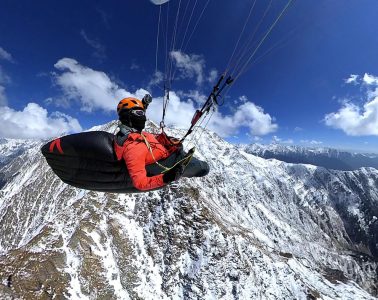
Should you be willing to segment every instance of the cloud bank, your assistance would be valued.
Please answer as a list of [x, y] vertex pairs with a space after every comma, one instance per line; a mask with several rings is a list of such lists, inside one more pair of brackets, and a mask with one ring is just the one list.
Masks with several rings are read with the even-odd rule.
[[[20, 111], [15, 110], [7, 106], [7, 98], [5, 92], [5, 85], [11, 82], [10, 78], [3, 70], [0, 65], [0, 138], [48, 138], [60, 135], [64, 133], [76, 132], [82, 130], [78, 120], [60, 112], [55, 112], [49, 115], [46, 109], [35, 103], [29, 103]], [[4, 60], [10, 62], [14, 62], [12, 55], [0, 47], [0, 60]]]
[[264, 112], [263, 108], [260, 107], [251, 102], [246, 102], [238, 107], [234, 114], [225, 116], [217, 112], [208, 126], [222, 136], [225, 137], [237, 134], [241, 128], [246, 128], [251, 135], [258, 136], [262, 136], [274, 132], [278, 129], [278, 125], [274, 123], [273, 118], [268, 114]]
[[204, 79], [204, 73], [205, 61], [202, 56], [193, 54], [191, 55], [186, 54], [179, 51], [172, 51], [170, 54], [180, 72], [180, 78], [196, 78], [197, 85], [203, 84]]
[[378, 87], [378, 77], [365, 73], [362, 80], [366, 85], [375, 86], [373, 87]]
[[58, 136], [64, 133], [81, 131], [82, 129], [78, 121], [71, 117], [60, 112], [56, 112], [49, 115], [48, 114], [47, 110], [35, 103], [30, 103], [21, 111], [17, 111], [5, 106], [0, 107], [0, 137], [11, 138], [46, 138]]
[[125, 97], [133, 96], [132, 94], [121, 88], [108, 77], [104, 72], [96, 71], [90, 68], [80, 65], [76, 60], [69, 58], [63, 58], [57, 62], [54, 66], [60, 73], [55, 74], [55, 82], [62, 90], [65, 97], [70, 101], [79, 102], [81, 106], [81, 110], [89, 112], [96, 110], [113, 111], [118, 103], [119, 100]]
[[378, 96], [372, 100], [365, 103], [362, 109], [358, 106], [350, 103], [347, 103], [341, 108], [336, 112], [325, 115], [325, 124], [334, 128], [341, 129], [347, 134], [353, 136], [378, 135]]
[[[58, 72], [55, 76], [55, 82], [62, 90], [65, 96], [69, 101], [79, 103], [81, 110], [88, 112], [92, 112], [96, 110], [101, 110], [107, 112], [114, 112], [119, 100], [125, 97], [133, 97], [142, 98], [148, 91], [144, 89], [139, 89], [134, 92], [130, 92], [120, 87], [115, 83], [103, 72], [94, 70], [88, 67], [83, 66], [73, 59], [67, 58], [63, 58], [55, 64]], [[208, 126], [223, 137], [227, 137], [238, 133], [241, 128], [246, 128], [250, 134], [257, 135], [265, 135], [278, 129], [278, 125], [274, 123], [274, 119], [260, 107], [251, 102], [246, 102], [239, 106], [233, 114], [225, 115], [216, 110]], [[198, 103], [203, 101], [203, 95], [197, 91], [192, 91], [188, 94], [181, 92], [170, 91], [170, 100], [165, 121], [167, 126], [173, 125], [182, 128], [189, 128], [193, 114], [198, 107]], [[156, 97], [149, 107], [147, 114], [148, 118], [159, 124], [162, 116], [162, 109], [163, 97]], [[198, 74], [193, 71], [193, 74]], [[195, 66], [193, 70], [197, 69]]]
[[[341, 108], [337, 112], [333, 112], [325, 115], [324, 121], [326, 125], [334, 128], [343, 130], [347, 135], [356, 136], [378, 135], [378, 77], [369, 74], [365, 74], [359, 84], [363, 84], [368, 89], [366, 95], [368, 99], [362, 106], [357, 105], [346, 101]], [[359, 77], [358, 75], [351, 75], [350, 79], [348, 83], [355, 83]]]
[[[187, 54], [180, 51], [171, 51], [170, 55], [174, 62], [175, 67], [173, 69], [173, 77], [177, 73], [178, 78], [184, 79], [188, 78], [191, 79], [195, 79], [197, 85], [201, 85], [205, 82], [215, 83], [218, 77], [218, 72], [214, 69], [211, 70], [208, 75], [206, 75], [205, 68], [205, 60], [202, 55], [191, 54]], [[177, 70], [174, 69], [177, 68]]]

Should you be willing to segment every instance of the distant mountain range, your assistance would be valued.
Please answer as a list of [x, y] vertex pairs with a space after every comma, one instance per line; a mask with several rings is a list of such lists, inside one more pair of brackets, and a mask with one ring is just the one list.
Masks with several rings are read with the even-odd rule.
[[354, 153], [328, 148], [309, 148], [297, 146], [289, 146], [278, 144], [260, 145], [262, 144], [253, 144], [249, 145], [240, 145], [241, 148], [248, 153], [267, 159], [277, 159], [288, 163], [301, 164], [309, 164], [335, 170], [349, 171], [356, 170], [362, 167], [372, 167], [378, 169], [378, 155], [374, 154], [368, 154]]

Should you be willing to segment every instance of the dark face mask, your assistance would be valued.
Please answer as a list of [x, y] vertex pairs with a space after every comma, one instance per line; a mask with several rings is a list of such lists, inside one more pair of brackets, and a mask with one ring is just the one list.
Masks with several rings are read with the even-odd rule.
[[131, 127], [135, 128], [136, 130], [141, 131], [144, 129], [146, 120], [145, 112], [142, 110], [137, 110], [133, 111], [130, 111], [129, 117], [131, 125]]

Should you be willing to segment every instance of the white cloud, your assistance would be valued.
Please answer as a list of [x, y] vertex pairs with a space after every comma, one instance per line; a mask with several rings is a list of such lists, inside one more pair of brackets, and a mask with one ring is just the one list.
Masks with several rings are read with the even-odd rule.
[[277, 124], [274, 124], [274, 121], [270, 115], [264, 112], [262, 108], [258, 106], [251, 102], [247, 102], [239, 106], [234, 116], [235, 125], [244, 126], [248, 127], [251, 134], [256, 135], [264, 135], [268, 134], [277, 130], [278, 126]]
[[1, 66], [0, 64], [0, 84], [7, 84], [11, 82], [11, 80], [9, 76], [4, 72], [2, 67]]
[[155, 71], [148, 85], [149, 90], [151, 87], [161, 85], [164, 80], [164, 74], [162, 72], [158, 71]]
[[64, 97], [49, 97], [43, 100], [44, 104], [49, 105], [47, 106], [53, 105], [56, 107], [66, 109], [70, 108], [71, 105], [70, 100]]
[[367, 85], [371, 85], [378, 86], [378, 77], [365, 73], [363, 77], [363, 82]]
[[125, 97], [132, 96], [136, 96], [121, 88], [116, 84], [103, 72], [97, 71], [79, 64], [76, 60], [68, 58], [63, 58], [54, 65], [61, 73], [59, 74], [55, 74], [55, 81], [63, 90], [65, 97], [73, 101], [79, 101], [81, 104], [81, 110], [89, 112], [99, 109], [106, 111], [114, 111], [115, 108], [119, 100]]
[[186, 98], [188, 98], [194, 102], [199, 105], [203, 105], [206, 101], [208, 97], [208, 96], [203, 94], [197, 90], [191, 90], [188, 92], [177, 91], [177, 95], [182, 98], [188, 97]]
[[47, 110], [35, 103], [30, 103], [21, 111], [16, 111], [6, 106], [0, 107], [0, 137], [13, 138], [46, 138], [58, 136], [64, 133], [81, 131], [82, 129], [77, 119], [71, 117], [60, 112], [56, 112], [49, 115], [48, 114]]
[[324, 143], [322, 141], [310, 140], [302, 140], [299, 142], [304, 144], [319, 145]]
[[197, 85], [203, 84], [204, 79], [204, 73], [205, 61], [203, 57], [199, 55], [194, 54], [190, 55], [183, 53], [179, 51], [173, 51], [169, 54], [175, 62], [176, 66], [180, 72], [179, 78], [196, 78]]
[[277, 137], [279, 136], [274, 135], [272, 138], [272, 143], [277, 143], [288, 144], [292, 144], [295, 142], [291, 139], [283, 140], [284, 139]]
[[331, 113], [326, 115], [324, 120], [326, 125], [330, 126], [334, 128], [343, 130], [347, 134], [352, 136], [373, 135], [378, 135], [378, 96], [372, 100], [365, 103], [362, 110], [359, 106], [351, 103], [345, 103], [343, 107], [337, 112]]
[[[11, 82], [11, 78], [5, 73], [1, 65], [0, 66], [0, 106], [8, 105], [7, 104], [7, 99], [5, 91], [5, 85], [10, 83]], [[5, 50], [1, 47], [0, 48], [0, 60], [4, 60], [10, 62], [14, 62], [12, 55]]]
[[[192, 54], [186, 54], [180, 51], [173, 51], [169, 53], [172, 63], [172, 72], [168, 75], [172, 80], [177, 79], [195, 79], [197, 86], [201, 85], [205, 82], [209, 82], [211, 84], [215, 84], [219, 78], [218, 71], [215, 69], [210, 70], [206, 75], [205, 66], [205, 61], [202, 55]], [[160, 71], [156, 71], [153, 76], [148, 86], [153, 86], [161, 84], [164, 80], [164, 74]]]
[[[110, 112], [115, 110], [118, 101], [124, 97], [133, 96], [140, 99], [148, 92], [144, 89], [140, 89], [133, 93], [121, 88], [110, 79], [105, 73], [80, 65], [76, 60], [65, 58], [58, 61], [55, 66], [62, 74], [55, 74], [56, 83], [61, 87], [66, 97], [70, 100], [78, 100], [82, 106], [82, 110], [90, 112], [94, 110], [99, 109]], [[259, 136], [274, 132], [278, 127], [273, 118], [268, 114], [264, 112], [262, 108], [250, 102], [246, 102], [239, 106], [233, 114], [225, 115], [217, 111], [213, 115], [208, 127], [224, 137], [231, 136], [238, 133], [241, 128], [247, 128], [251, 135]], [[197, 91], [191, 91], [188, 93], [170, 91], [170, 100], [165, 119], [166, 126], [174, 125], [183, 128], [188, 128], [194, 113], [197, 107], [202, 104], [207, 97]], [[156, 97], [149, 107], [147, 114], [148, 118], [158, 123], [161, 121], [162, 111], [163, 97]]]
[[5, 85], [9, 83], [11, 80], [9, 76], [5, 73], [0, 64], [0, 107], [6, 105], [7, 105], [7, 99], [5, 91]]
[[0, 85], [0, 107], [6, 105], [7, 103], [7, 99], [5, 93], [5, 89], [4, 87]]
[[219, 76], [218, 75], [218, 71], [214, 69], [210, 71], [208, 76], [207, 81], [210, 83], [215, 84], [215, 83]]
[[1, 47], [0, 48], [0, 59], [5, 60], [10, 62], [14, 62], [13, 58], [11, 54]]
[[357, 84], [358, 82], [359, 76], [355, 74], [352, 74], [349, 76], [350, 77], [344, 80], [346, 82], [344, 83], [352, 84], [350, 83]]
[[299, 132], [303, 131], [303, 128], [297, 126], [297, 127], [294, 128], [294, 132]]
[[[256, 136], [261, 136], [275, 131], [278, 127], [278, 125], [273, 123], [273, 121], [269, 114], [264, 113], [261, 108], [252, 103], [246, 103], [238, 107], [237, 111], [232, 115], [226, 115], [222, 114], [218, 111], [214, 112], [207, 128], [214, 131], [223, 137], [229, 137], [238, 133], [243, 127], [248, 129], [250, 134]], [[188, 128], [196, 108], [195, 102], [189, 98], [185, 100], [181, 100], [179, 96], [174, 92], [170, 92], [170, 100], [165, 119], [165, 122], [167, 126], [173, 125], [182, 128]], [[148, 118], [158, 123], [160, 122], [162, 114], [162, 103], [163, 99], [160, 97], [154, 99], [148, 110], [147, 115]]]
[[[193, 115], [195, 111], [195, 105], [193, 101], [189, 99], [185, 100], [181, 100], [179, 96], [173, 91], [171, 90], [170, 95], [169, 105], [166, 111], [165, 124], [169, 126], [172, 125], [182, 128], [188, 128]], [[163, 97], [158, 97], [153, 99], [153, 101], [150, 105], [147, 112], [147, 117], [157, 123], [160, 123], [162, 117]]]
[[251, 135], [260, 136], [268, 134], [273, 132], [277, 130], [278, 126], [270, 115], [264, 112], [262, 108], [258, 106], [251, 102], [247, 102], [239, 106], [233, 115], [223, 115], [217, 111], [214, 114], [212, 119], [209, 124], [209, 128], [213, 130], [223, 137], [226, 137], [234, 135], [243, 127], [248, 129]]
[[103, 45], [96, 39], [89, 38], [89, 37], [85, 31], [81, 29], [80, 34], [87, 44], [94, 49], [93, 56], [101, 61], [106, 58], [105, 50], [105, 46]]
[[239, 99], [242, 103], [246, 103], [248, 100], [247, 96], [243, 95], [239, 97]]
[[[354, 104], [350, 99], [345, 99], [341, 101], [342, 107], [337, 112], [333, 112], [325, 115], [324, 121], [326, 125], [334, 128], [343, 130], [347, 135], [356, 136], [378, 135], [378, 77], [367, 73], [362, 76], [362, 83], [365, 87], [367, 100], [364, 102], [363, 106]], [[359, 75], [351, 75], [351, 80], [356, 77]]]

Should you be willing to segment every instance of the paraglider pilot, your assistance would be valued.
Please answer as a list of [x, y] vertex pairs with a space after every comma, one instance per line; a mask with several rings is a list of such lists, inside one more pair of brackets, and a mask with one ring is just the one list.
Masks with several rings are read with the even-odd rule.
[[[118, 160], [124, 160], [133, 184], [136, 189], [144, 191], [156, 189], [177, 180], [182, 176], [184, 171], [183, 167], [179, 164], [171, 168], [162, 174], [152, 176], [148, 176], [145, 166], [156, 162], [159, 166], [159, 161], [169, 158], [174, 156], [178, 158], [183, 156], [183, 146], [177, 139], [166, 136], [165, 133], [156, 135], [143, 131], [146, 121], [146, 110], [149, 104], [152, 100], [151, 96], [147, 94], [142, 101], [136, 98], [130, 97], [122, 99], [117, 106], [117, 111], [120, 122], [119, 129], [114, 145], [114, 149]], [[195, 169], [195, 176], [205, 176], [209, 171], [209, 166], [204, 162], [196, 160], [192, 164], [191, 169]]]

